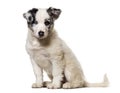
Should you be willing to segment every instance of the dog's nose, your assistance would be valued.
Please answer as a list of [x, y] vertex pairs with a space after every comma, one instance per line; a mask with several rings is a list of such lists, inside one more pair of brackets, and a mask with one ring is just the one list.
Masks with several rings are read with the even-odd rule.
[[44, 36], [44, 32], [42, 31], [40, 31], [38, 32], [39, 36]]

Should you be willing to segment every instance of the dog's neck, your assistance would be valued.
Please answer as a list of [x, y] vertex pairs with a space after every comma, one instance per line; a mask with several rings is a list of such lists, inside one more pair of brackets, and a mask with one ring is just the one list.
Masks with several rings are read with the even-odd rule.
[[[36, 38], [32, 33], [32, 31], [28, 31], [28, 38], [27, 41], [28, 39], [27, 43], [28, 41], [31, 45], [35, 45], [36, 47], [43, 46], [47, 46], [51, 44], [52, 40], [54, 40], [56, 38], [57, 34], [55, 30], [53, 30], [55, 29], [51, 30], [49, 34], [46, 38], [42, 39]], [[30, 30], [30, 29], [29, 28], [29, 30]]]

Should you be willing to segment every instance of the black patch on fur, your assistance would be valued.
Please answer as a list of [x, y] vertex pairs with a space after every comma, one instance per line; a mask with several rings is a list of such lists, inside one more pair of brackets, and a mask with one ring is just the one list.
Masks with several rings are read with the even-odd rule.
[[31, 14], [31, 15], [28, 19], [28, 26], [31, 27], [34, 25], [32, 24], [37, 24], [39, 22], [37, 22], [35, 17], [38, 10], [37, 8], [34, 8], [32, 9], [27, 12]]
[[58, 18], [61, 13], [61, 10], [59, 9], [54, 8], [50, 7], [47, 9], [47, 11], [50, 17], [54, 19], [55, 20]]
[[28, 21], [32, 21], [33, 20], [31, 15], [30, 17], [29, 15], [28, 20]]

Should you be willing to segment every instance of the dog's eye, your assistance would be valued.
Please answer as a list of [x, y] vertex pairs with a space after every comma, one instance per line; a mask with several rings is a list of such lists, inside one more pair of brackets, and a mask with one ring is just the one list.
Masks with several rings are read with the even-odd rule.
[[47, 26], [50, 25], [50, 21], [45, 21], [45, 23], [43, 23]]
[[30, 23], [33, 19], [30, 15], [28, 18], [28, 21], [30, 21]]

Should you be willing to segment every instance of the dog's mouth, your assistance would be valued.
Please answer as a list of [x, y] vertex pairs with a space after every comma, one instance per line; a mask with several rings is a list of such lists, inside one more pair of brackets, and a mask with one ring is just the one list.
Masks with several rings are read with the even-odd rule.
[[37, 38], [41, 40], [47, 38], [43, 36], [44, 37], [39, 37]]
[[48, 35], [42, 35], [44, 36], [39, 36], [35, 37], [38, 38], [40, 40], [44, 39], [48, 37]]
[[44, 39], [47, 37], [43, 36], [34, 35], [35, 38], [40, 39], [38, 40]]

